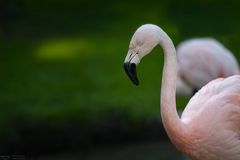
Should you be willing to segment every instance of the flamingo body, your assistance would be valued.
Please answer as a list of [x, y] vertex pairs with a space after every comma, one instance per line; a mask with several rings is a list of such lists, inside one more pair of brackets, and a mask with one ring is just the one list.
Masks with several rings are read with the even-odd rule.
[[189, 145], [184, 152], [188, 154], [193, 154], [192, 159], [213, 160], [235, 160], [240, 159], [240, 76], [237, 75], [226, 78], [219, 78], [210, 82], [206, 85], [198, 92], [193, 96], [187, 105], [181, 117], [181, 121], [187, 126], [185, 127], [189, 129], [188, 133], [188, 137], [186, 141]]
[[[226, 77], [234, 75], [239, 73], [239, 69], [238, 64], [233, 54], [219, 42], [217, 40], [210, 38], [196, 38], [194, 39], [186, 40], [178, 45], [176, 50], [177, 52], [177, 56], [179, 68], [179, 72], [178, 75], [185, 84], [189, 86], [189, 88], [199, 89], [210, 81], [217, 78], [222, 77]], [[180, 95], [185, 93], [181, 93], [182, 88], [187, 88], [177, 84], [177, 94]], [[186, 96], [188, 93], [186, 91]]]

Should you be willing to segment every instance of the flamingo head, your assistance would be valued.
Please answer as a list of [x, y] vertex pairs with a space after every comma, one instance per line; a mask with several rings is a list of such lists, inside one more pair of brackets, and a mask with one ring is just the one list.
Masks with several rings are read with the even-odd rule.
[[128, 76], [135, 85], [139, 85], [138, 77], [137, 76], [136, 67], [140, 62], [140, 61], [145, 55], [149, 54], [156, 45], [159, 44], [159, 34], [161, 29], [158, 26], [150, 24], [145, 24], [138, 28], [136, 32], [134, 34], [130, 42], [129, 49], [126, 57], [124, 63], [124, 68]]

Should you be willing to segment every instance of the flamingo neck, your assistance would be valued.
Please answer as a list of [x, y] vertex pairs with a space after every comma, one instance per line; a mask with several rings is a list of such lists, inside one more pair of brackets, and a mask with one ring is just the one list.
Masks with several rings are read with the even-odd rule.
[[171, 40], [165, 32], [163, 32], [161, 36], [161, 40], [159, 44], [163, 49], [164, 53], [164, 65], [162, 77], [161, 98], [161, 115], [164, 127], [171, 141], [175, 144], [178, 149], [182, 148], [184, 143], [184, 125], [180, 119], [177, 113], [176, 104], [176, 88], [177, 68], [177, 64], [176, 51], [172, 41]]

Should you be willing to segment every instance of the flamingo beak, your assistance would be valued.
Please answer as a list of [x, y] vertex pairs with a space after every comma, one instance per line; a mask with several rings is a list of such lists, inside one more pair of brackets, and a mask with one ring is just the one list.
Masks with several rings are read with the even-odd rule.
[[139, 85], [139, 83], [136, 70], [137, 65], [140, 63], [140, 59], [139, 55], [135, 52], [131, 51], [129, 51], [125, 59], [124, 63], [124, 67], [125, 71], [130, 79], [135, 85]]
[[134, 63], [129, 62], [125, 62], [124, 64], [124, 68], [126, 73], [130, 79], [135, 85], [139, 85], [138, 76], [137, 78], [136, 66], [138, 66]]

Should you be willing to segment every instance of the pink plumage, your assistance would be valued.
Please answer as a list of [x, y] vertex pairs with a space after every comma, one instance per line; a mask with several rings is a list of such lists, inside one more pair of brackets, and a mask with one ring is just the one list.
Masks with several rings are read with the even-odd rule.
[[[187, 105], [181, 117], [181, 120], [188, 129], [187, 137], [185, 139], [186, 146], [184, 150], [187, 154], [192, 154], [192, 159], [213, 160], [217, 159], [222, 160], [235, 160], [240, 159], [240, 76], [236, 75], [226, 78], [219, 78], [210, 82], [206, 85], [198, 92], [193, 96]], [[192, 149], [197, 146], [199, 148]]]
[[[231, 51], [224, 47], [221, 43], [216, 40], [212, 38], [197, 38], [193, 39], [187, 40], [181, 43], [177, 47], [177, 57], [179, 69], [178, 75], [180, 80], [188, 87], [192, 89], [199, 89], [210, 81], [217, 78], [222, 77], [228, 77], [239, 73], [239, 69], [238, 64], [234, 56]], [[184, 94], [182, 90], [181, 84], [177, 85], [177, 93]], [[187, 96], [187, 94], [189, 93], [185, 92]]]

